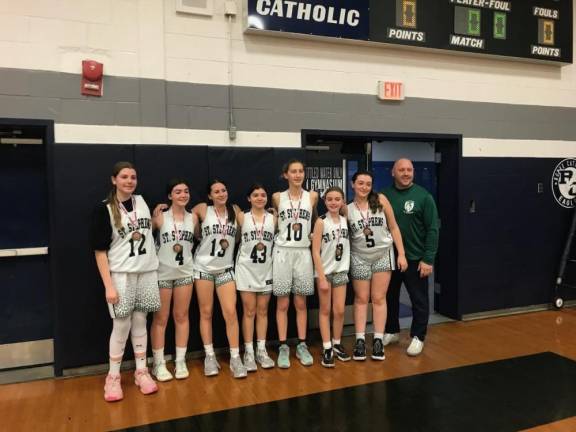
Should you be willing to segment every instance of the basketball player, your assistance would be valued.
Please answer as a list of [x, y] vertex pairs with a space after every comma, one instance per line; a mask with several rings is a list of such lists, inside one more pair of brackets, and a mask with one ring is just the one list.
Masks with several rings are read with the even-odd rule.
[[291, 292], [294, 296], [294, 304], [296, 311], [298, 338], [298, 344], [296, 348], [296, 356], [300, 361], [302, 365], [309, 366], [313, 364], [313, 360], [306, 343], [307, 316], [306, 297], [314, 294], [313, 271], [312, 259], [310, 249], [310, 237], [312, 225], [318, 199], [318, 193], [305, 191], [302, 186], [305, 178], [304, 165], [301, 161], [293, 159], [286, 163], [283, 170], [283, 177], [288, 181], [288, 189], [282, 192], [275, 192], [272, 198], [272, 203], [278, 214], [278, 227], [279, 231], [276, 239], [273, 266], [273, 292], [277, 299], [276, 319], [280, 344], [278, 360], [278, 368], [290, 368], [289, 349], [287, 344], [288, 312]]
[[130, 334], [136, 363], [135, 383], [143, 394], [150, 394], [157, 391], [157, 385], [150, 376], [146, 364], [147, 336], [146, 319], [147, 313], [157, 311], [160, 307], [160, 301], [157, 277], [158, 260], [153, 242], [151, 216], [148, 206], [142, 197], [134, 194], [137, 184], [137, 173], [131, 162], [119, 162], [114, 165], [111, 179], [113, 187], [108, 196], [94, 211], [92, 234], [92, 241], [97, 266], [105, 288], [105, 294], [113, 324], [109, 347], [110, 365], [104, 388], [104, 399], [110, 402], [123, 399], [123, 392], [121, 387], [120, 368], [128, 335]]
[[378, 194], [372, 190], [373, 180], [372, 173], [365, 171], [358, 171], [352, 178], [352, 185], [355, 195], [354, 199], [347, 207], [347, 214], [351, 237], [351, 274], [355, 294], [354, 305], [354, 314], [356, 341], [353, 356], [353, 360], [366, 360], [365, 333], [368, 302], [372, 301], [374, 335], [371, 358], [375, 360], [384, 360], [383, 336], [387, 313], [386, 302], [386, 294], [395, 262], [393, 242], [398, 252], [398, 267], [405, 272], [407, 265], [401, 235], [395, 220], [391, 205], [383, 194]]
[[[315, 266], [319, 300], [319, 323], [323, 346], [323, 353], [321, 359], [322, 366], [330, 368], [335, 366], [334, 356], [343, 361], [349, 361], [350, 357], [342, 346], [341, 341], [344, 318], [344, 312], [350, 262], [350, 248], [348, 236], [348, 227], [346, 218], [339, 213], [345, 203], [344, 193], [340, 187], [335, 186], [328, 188], [324, 195], [324, 200], [328, 212], [320, 218], [316, 220], [312, 240], [312, 253]], [[330, 337], [330, 316], [333, 312], [333, 341]]]
[[152, 372], [158, 381], [170, 381], [173, 377], [166, 367], [164, 356], [165, 332], [170, 313], [170, 307], [173, 298], [173, 315], [175, 326], [176, 350], [174, 376], [178, 379], [186, 379], [189, 375], [185, 359], [187, 349], [189, 333], [189, 307], [192, 293], [193, 275], [193, 259], [192, 252], [194, 236], [194, 231], [198, 226], [197, 216], [187, 211], [186, 207], [190, 200], [190, 194], [189, 187], [186, 181], [181, 179], [173, 179], [168, 184], [166, 189], [167, 197], [171, 204], [168, 210], [164, 212], [155, 209], [153, 217], [153, 227], [159, 231], [156, 240], [156, 245], [159, 262], [158, 274], [161, 303], [161, 309], [154, 314], [151, 330], [151, 339], [154, 362]]
[[[242, 321], [245, 346], [244, 364], [249, 372], [257, 370], [256, 361], [265, 369], [274, 367], [274, 362], [269, 356], [266, 350], [266, 337], [268, 322], [268, 308], [272, 287], [272, 257], [273, 245], [276, 223], [276, 217], [266, 212], [267, 192], [261, 184], [254, 184], [249, 190], [247, 196], [252, 208], [247, 213], [238, 213], [238, 220], [241, 227], [241, 243], [235, 266], [236, 285], [241, 297], [243, 306], [243, 316]], [[256, 320], [257, 349], [255, 354], [253, 343], [255, 316]]]
[[226, 326], [226, 331], [230, 349], [230, 368], [234, 378], [243, 378], [248, 375], [239, 354], [239, 328], [236, 310], [236, 288], [234, 280], [233, 261], [233, 255], [237, 232], [237, 224], [236, 215], [239, 210], [228, 203], [228, 192], [225, 184], [218, 180], [214, 180], [208, 185], [207, 194], [210, 205], [203, 203], [196, 205], [193, 210], [201, 223], [200, 235], [201, 240], [194, 257], [195, 266], [194, 277], [200, 312], [200, 331], [206, 355], [204, 365], [204, 372], [206, 376], [218, 375], [220, 367], [215, 356], [212, 339], [212, 319], [214, 290], [218, 296]]

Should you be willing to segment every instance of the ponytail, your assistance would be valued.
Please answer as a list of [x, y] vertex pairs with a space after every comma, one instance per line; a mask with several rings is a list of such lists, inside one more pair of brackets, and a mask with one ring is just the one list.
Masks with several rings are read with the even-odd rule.
[[107, 197], [106, 202], [110, 207], [113, 219], [113, 224], [115, 228], [120, 229], [122, 228], [121, 220], [121, 216], [119, 208], [118, 201], [116, 195], [116, 186], [114, 185], [110, 191]]
[[[107, 197], [106, 202], [110, 206], [112, 214], [114, 225], [115, 228], [120, 229], [122, 228], [121, 217], [118, 200], [116, 194], [117, 190], [114, 184]], [[121, 170], [126, 168], [131, 169], [135, 169], [134, 165], [130, 162], [125, 161], [121, 161], [116, 163], [113, 167], [112, 173], [112, 177], [116, 177], [120, 172]]]

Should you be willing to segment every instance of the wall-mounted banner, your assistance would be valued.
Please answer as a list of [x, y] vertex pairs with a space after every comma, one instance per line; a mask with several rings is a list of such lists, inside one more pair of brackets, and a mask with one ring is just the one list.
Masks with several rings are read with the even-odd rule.
[[494, 56], [516, 60], [520, 59], [557, 64], [572, 64], [573, 42], [573, 0], [246, 0], [247, 31], [297, 37], [323, 37], [332, 38], [336, 41], [354, 41], [426, 48], [457, 53], [462, 52]]
[[368, 40], [368, 8], [369, 0], [308, 0], [304, 1], [296, 0], [248, 0], [247, 15], [247, 29], [272, 31], [308, 35], [364, 40]]
[[556, 200], [562, 207], [569, 208], [574, 208], [576, 205], [576, 159], [570, 158], [561, 161], [556, 167], [552, 175], [552, 182], [551, 182], [553, 194]]
[[333, 186], [337, 186], [343, 189], [343, 170], [341, 165], [339, 166], [308, 166], [306, 167], [304, 188], [311, 191], [315, 191], [319, 193], [321, 199], [327, 189]]

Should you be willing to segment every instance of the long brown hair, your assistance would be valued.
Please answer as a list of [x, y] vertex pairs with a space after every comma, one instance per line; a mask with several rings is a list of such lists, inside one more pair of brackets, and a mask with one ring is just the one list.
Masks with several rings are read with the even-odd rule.
[[[206, 201], [207, 205], [214, 205], [213, 201], [208, 197], [211, 193], [211, 189], [213, 185], [218, 183], [223, 184], [227, 191], [228, 189], [226, 183], [218, 179], [213, 179], [207, 186], [206, 191], [207, 193], [206, 197]], [[236, 219], [236, 213], [233, 206], [230, 203], [229, 195], [226, 204], [226, 208], [228, 216], [227, 223], [233, 223]]]
[[[370, 209], [372, 213], [376, 213], [379, 211], [383, 211], [383, 207], [380, 202], [378, 192], [377, 194], [372, 188], [368, 196], [368, 202]], [[362, 170], [355, 173], [352, 178], [352, 183], [354, 183], [358, 177], [358, 176], [362, 175], [369, 176], [374, 181], [373, 175], [370, 171]]]
[[[106, 203], [110, 205], [114, 223], [114, 227], [118, 229], [122, 229], [121, 216], [118, 200], [116, 194], [117, 189], [114, 184], [108, 195], [106, 201]], [[126, 161], [121, 161], [116, 163], [113, 167], [112, 173], [112, 177], [116, 177], [122, 169], [128, 168], [129, 169], [135, 169], [134, 165], [130, 162]]]

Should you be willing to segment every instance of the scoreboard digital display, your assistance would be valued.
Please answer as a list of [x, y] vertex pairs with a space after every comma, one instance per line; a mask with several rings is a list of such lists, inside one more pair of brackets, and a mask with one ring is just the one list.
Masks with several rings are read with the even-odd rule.
[[307, 36], [388, 44], [503, 57], [507, 58], [559, 64], [572, 64], [573, 0], [246, 0], [247, 23], [246, 27], [248, 32], [268, 32], [279, 35], [300, 37]]

